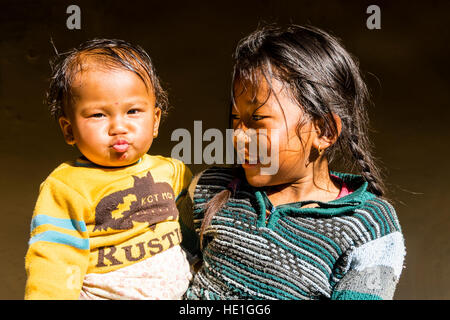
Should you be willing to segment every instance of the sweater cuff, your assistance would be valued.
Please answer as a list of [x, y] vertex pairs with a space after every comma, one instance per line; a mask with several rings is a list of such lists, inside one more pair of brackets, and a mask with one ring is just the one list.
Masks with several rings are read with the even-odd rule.
[[331, 299], [334, 300], [383, 300], [381, 297], [375, 294], [364, 293], [350, 290], [343, 290], [341, 291], [337, 290], [333, 292]]

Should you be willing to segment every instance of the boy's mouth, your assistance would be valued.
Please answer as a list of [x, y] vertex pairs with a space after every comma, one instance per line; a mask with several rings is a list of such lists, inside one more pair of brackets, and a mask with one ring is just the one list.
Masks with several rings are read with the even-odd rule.
[[121, 153], [127, 151], [129, 147], [129, 145], [128, 141], [122, 139], [113, 143], [112, 148], [116, 151]]

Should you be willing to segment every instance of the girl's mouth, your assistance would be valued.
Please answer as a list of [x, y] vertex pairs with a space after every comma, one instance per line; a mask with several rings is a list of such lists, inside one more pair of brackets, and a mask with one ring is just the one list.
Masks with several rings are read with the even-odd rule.
[[255, 168], [259, 165], [257, 164], [255, 164], [243, 163], [241, 166], [245, 169], [248, 169]]
[[113, 149], [118, 152], [122, 153], [127, 151], [129, 147], [129, 143], [125, 140], [117, 140], [112, 146]]
[[251, 162], [247, 159], [245, 159], [244, 163], [241, 164], [244, 169], [247, 168], [254, 168], [260, 165], [260, 162], [258, 161], [251, 161]]

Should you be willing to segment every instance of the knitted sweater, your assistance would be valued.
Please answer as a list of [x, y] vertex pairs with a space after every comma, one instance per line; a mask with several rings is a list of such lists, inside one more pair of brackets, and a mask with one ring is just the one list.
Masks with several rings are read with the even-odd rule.
[[[216, 213], [204, 234], [203, 263], [185, 295], [185, 299], [391, 299], [402, 270], [405, 252], [403, 236], [394, 208], [386, 201], [367, 191], [368, 184], [360, 176], [334, 172], [354, 192], [330, 202], [305, 201], [287, 204], [274, 207], [263, 190], [249, 185], [244, 179], [222, 209]], [[234, 177], [230, 168], [211, 168], [202, 173], [186, 201], [193, 200], [191, 209], [189, 203], [184, 204], [181, 214], [183, 241], [182, 245], [194, 254], [198, 252], [198, 234], [207, 202], [216, 194], [229, 186]], [[301, 208], [307, 203], [318, 203], [318, 207]], [[266, 217], [266, 210], [272, 213]]]
[[[181, 287], [178, 298], [182, 296], [187, 287], [190, 275], [187, 260], [179, 245], [181, 238], [175, 197], [186, 188], [192, 176], [189, 169], [179, 160], [145, 154], [137, 164], [119, 168], [101, 167], [82, 159], [64, 163], [54, 170], [41, 185], [31, 224], [30, 240], [25, 262], [28, 276], [25, 293], [25, 299], [78, 299], [83, 292], [83, 298], [165, 298], [166, 294], [158, 290], [162, 287], [154, 283], [167, 279], [165, 286], [171, 285]], [[170, 281], [179, 277], [179, 285]], [[167, 265], [177, 263], [176, 269]]]

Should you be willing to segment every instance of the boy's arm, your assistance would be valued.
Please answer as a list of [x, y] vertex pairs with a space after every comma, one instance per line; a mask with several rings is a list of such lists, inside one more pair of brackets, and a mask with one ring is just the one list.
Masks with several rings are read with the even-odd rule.
[[89, 260], [89, 238], [83, 214], [89, 207], [83, 197], [65, 184], [53, 178], [48, 178], [41, 186], [40, 193], [35, 208], [31, 225], [31, 231], [28, 250], [25, 259], [25, 266], [27, 274], [27, 279], [25, 291], [25, 299], [78, 299]]
[[348, 270], [335, 287], [332, 293], [331, 300], [392, 300], [403, 266], [405, 251], [404, 241], [401, 232], [397, 231], [366, 243], [355, 249], [349, 254]]

